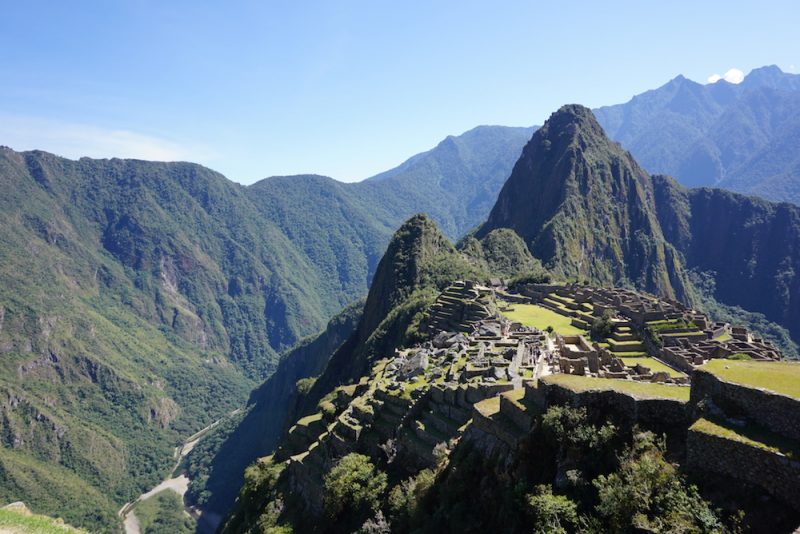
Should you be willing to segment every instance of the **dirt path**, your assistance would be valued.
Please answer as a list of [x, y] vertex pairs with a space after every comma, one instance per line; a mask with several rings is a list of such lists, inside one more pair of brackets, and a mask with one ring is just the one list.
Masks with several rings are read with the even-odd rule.
[[140, 525], [138, 519], [133, 511], [130, 511], [124, 518], [124, 529], [127, 534], [141, 534]]

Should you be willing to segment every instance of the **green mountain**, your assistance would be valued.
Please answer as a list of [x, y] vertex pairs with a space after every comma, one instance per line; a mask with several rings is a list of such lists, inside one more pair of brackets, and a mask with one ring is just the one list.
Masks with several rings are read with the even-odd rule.
[[[705, 306], [728, 305], [763, 314], [766, 319], [788, 329], [794, 339], [800, 339], [800, 254], [800, 208], [788, 203], [778, 204], [717, 189], [686, 189], [667, 176], [650, 177], [621, 146], [609, 140], [589, 109], [567, 105], [552, 115], [526, 146], [486, 223], [476, 233], [477, 238], [501, 228], [511, 228], [524, 239], [533, 256], [557, 276], [609, 285], [628, 285], [699, 305], [704, 296], [712, 298]], [[796, 344], [769, 324], [756, 330], [776, 332], [788, 354], [796, 354]]]
[[[0, 149], [0, 223], [0, 352], [2, 359], [0, 418], [0, 500], [25, 500], [37, 511], [62, 514], [72, 523], [97, 531], [112, 529], [118, 522], [114, 511], [165, 475], [172, 462], [172, 447], [181, 439], [241, 405], [252, 385], [278, 369], [280, 353], [321, 328], [342, 307], [364, 295], [394, 228], [422, 206], [435, 214], [456, 235], [481, 221], [493, 201], [486, 191], [498, 188], [529, 132], [525, 129], [480, 127], [410, 160], [394, 171], [360, 184], [343, 184], [322, 176], [274, 177], [245, 188], [200, 165], [122, 160], [69, 160], [45, 153]], [[297, 377], [315, 366], [309, 363]]]
[[548, 269], [560, 276], [607, 285], [631, 285], [674, 298], [686, 299], [688, 294], [687, 282], [679, 259], [673, 247], [665, 241], [656, 217], [652, 182], [646, 172], [619, 145], [608, 139], [590, 111], [582, 106], [565, 106], [553, 114], [525, 147], [486, 222], [475, 234], [480, 238], [499, 228], [510, 228], [525, 240], [533, 256], [540, 259]]
[[[459, 373], [471, 366], [468, 346], [483, 345], [490, 336], [479, 336], [443, 349], [419, 348], [426, 361], [417, 373], [406, 373], [394, 357], [396, 349], [408, 349], [416, 341], [431, 341], [418, 328], [419, 311], [432, 303], [427, 294], [462, 276], [487, 274], [474, 272], [428, 219], [415, 217], [398, 230], [381, 262], [356, 332], [338, 349], [312, 387], [298, 386], [296, 409], [287, 417], [292, 423], [274, 455], [260, 458], [246, 469], [240, 494], [219, 532], [230, 534], [258, 532], [585, 532], [683, 532], [792, 531], [800, 519], [793, 475], [797, 431], [782, 422], [800, 407], [797, 388], [791, 382], [800, 365], [787, 362], [760, 362], [765, 374], [752, 375], [756, 362], [723, 360], [695, 372], [691, 386], [562, 374], [512, 381]], [[722, 370], [737, 386], [721, 382]], [[442, 298], [459, 299], [450, 290]]]
[[[468, 255], [458, 252], [428, 216], [416, 215], [403, 224], [394, 235], [378, 268], [366, 301], [349, 307], [331, 321], [325, 331], [308, 339], [284, 356], [276, 372], [252, 394], [245, 416], [220, 429], [190, 454], [190, 470], [193, 480], [189, 495], [207, 511], [223, 516], [229, 510], [244, 479], [244, 468], [259, 458], [272, 452], [286, 428], [301, 415], [313, 410], [320, 398], [337, 386], [359, 378], [367, 371], [375, 358], [383, 356], [394, 347], [415, 338], [420, 311], [431, 304], [437, 292], [454, 279], [487, 277], [487, 272]], [[517, 236], [521, 269], [527, 269], [532, 259]], [[497, 255], [491, 240], [487, 248], [490, 256]], [[505, 257], [507, 271], [515, 275], [520, 270], [513, 270]]]
[[713, 282], [712, 294], [718, 301], [762, 313], [770, 320], [785, 326], [796, 340], [800, 339], [800, 207], [787, 203], [778, 204], [717, 189], [685, 189], [669, 177], [656, 176], [653, 181], [659, 220], [665, 236], [680, 252], [687, 267], [697, 272], [708, 273]]
[[753, 70], [740, 84], [731, 84], [723, 80], [713, 84], [703, 85], [679, 76], [663, 86], [636, 96], [627, 103], [599, 108], [593, 111], [609, 136], [623, 144], [649, 172], [672, 175], [682, 184], [689, 187], [712, 186], [749, 194], [755, 194], [771, 200], [800, 203], [800, 161], [795, 150], [800, 134], [800, 75], [784, 73], [775, 65]]
[[397, 218], [394, 228], [415, 213], [427, 213], [450, 239], [457, 239], [483, 221], [493, 206], [498, 193], [534, 128], [491, 126], [479, 126], [459, 136], [449, 136], [430, 151], [414, 156], [398, 167], [352, 186], [364, 198], [368, 198], [372, 204], [386, 210]]

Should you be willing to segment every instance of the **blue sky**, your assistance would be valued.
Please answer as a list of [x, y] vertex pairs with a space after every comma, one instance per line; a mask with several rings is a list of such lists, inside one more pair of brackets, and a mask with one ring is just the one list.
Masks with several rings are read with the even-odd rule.
[[578, 102], [592, 107], [623, 102], [635, 94], [657, 87], [679, 74], [704, 83], [710, 75], [774, 64], [791, 73], [800, 71], [800, 5], [796, 1], [726, 2], [653, 2], [413, 1], [349, 0], [230, 2], [160, 0], [69, 2], [26, 0], [0, 3], [0, 143], [19, 149], [40, 148], [70, 157], [138, 157], [148, 159], [197, 161], [245, 184], [278, 174], [319, 173], [345, 181], [359, 180], [395, 166], [413, 154], [431, 148], [448, 134], [457, 134], [480, 124], [537, 125], [563, 103]]

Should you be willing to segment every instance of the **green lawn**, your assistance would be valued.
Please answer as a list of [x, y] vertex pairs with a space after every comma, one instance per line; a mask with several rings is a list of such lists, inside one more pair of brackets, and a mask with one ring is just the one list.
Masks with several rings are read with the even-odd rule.
[[727, 341], [732, 339], [732, 337], [730, 333], [725, 332], [721, 335], [712, 339], [722, 342], [723, 341]]
[[625, 357], [620, 358], [626, 366], [632, 367], [636, 365], [637, 363], [650, 368], [652, 372], [666, 372], [673, 377], [682, 377], [686, 376], [685, 373], [673, 369], [655, 358], [649, 357]]
[[713, 359], [699, 368], [708, 371], [724, 380], [744, 385], [766, 389], [795, 398], [800, 399], [800, 362], [777, 362], [739, 361], [719, 359]]
[[7, 532], [15, 534], [51, 534], [86, 533], [82, 530], [78, 530], [59, 522], [55, 519], [46, 516], [33, 514], [29, 515], [23, 512], [15, 510], [0, 508], [0, 532]]
[[313, 423], [322, 419], [323, 415], [322, 412], [318, 412], [311, 415], [302, 418], [298, 420], [296, 424], [303, 426], [308, 426]]
[[737, 427], [720, 422], [714, 422], [701, 418], [691, 426], [690, 430], [704, 433], [736, 441], [766, 450], [780, 453], [791, 458], [798, 458], [797, 444], [758, 427], [753, 426]]
[[554, 331], [562, 335], [575, 335], [584, 334], [588, 331], [576, 327], [570, 324], [571, 318], [560, 315], [552, 311], [537, 305], [527, 304], [513, 304], [511, 307], [512, 311], [500, 312], [509, 319], [522, 324], [544, 330], [549, 326], [553, 327]]
[[599, 378], [565, 374], [554, 374], [542, 378], [541, 381], [560, 385], [577, 392], [611, 390], [628, 394], [641, 399], [673, 399], [685, 402], [689, 400], [690, 387], [664, 385], [664, 384], [617, 379]]

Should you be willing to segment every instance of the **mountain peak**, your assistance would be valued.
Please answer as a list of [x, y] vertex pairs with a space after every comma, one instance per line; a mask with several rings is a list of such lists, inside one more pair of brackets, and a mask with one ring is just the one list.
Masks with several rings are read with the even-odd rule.
[[489, 218], [476, 235], [480, 238], [497, 228], [510, 228], [523, 238], [534, 257], [541, 259], [553, 271], [565, 277], [605, 284], [632, 283], [647, 290], [669, 296], [684, 296], [682, 274], [672, 269], [674, 281], [666, 264], [672, 256], [665, 243], [656, 219], [651, 180], [647, 174], [621, 146], [609, 139], [591, 111], [583, 106], [571, 104], [557, 110], [532, 137], [502, 190]]

